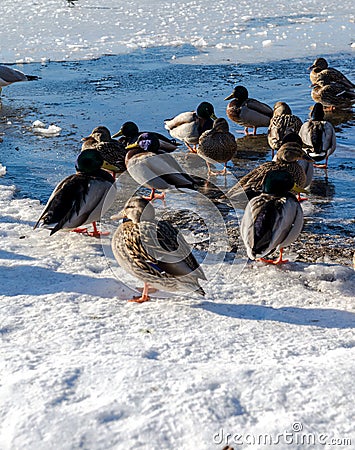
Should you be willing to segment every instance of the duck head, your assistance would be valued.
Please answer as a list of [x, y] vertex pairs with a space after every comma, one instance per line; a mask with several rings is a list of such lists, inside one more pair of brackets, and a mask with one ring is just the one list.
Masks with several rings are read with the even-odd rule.
[[146, 132], [148, 133], [143, 133], [140, 135], [135, 143], [127, 145], [126, 148], [128, 150], [137, 149], [141, 151], [139, 152], [148, 152], [159, 153], [160, 147], [159, 139], [154, 135], [154, 134]]
[[95, 141], [99, 143], [102, 142], [106, 142], [111, 140], [111, 134], [108, 128], [104, 126], [99, 126], [95, 128], [94, 128], [90, 135], [87, 137], [85, 137], [81, 140], [85, 141], [91, 138], [95, 139]]
[[141, 197], [136, 196], [130, 198], [126, 203], [124, 207], [118, 214], [111, 216], [111, 219], [115, 220], [118, 219], [125, 219], [131, 221], [136, 224], [142, 221], [153, 221], [155, 217], [155, 212], [154, 208], [151, 203], [147, 200]]
[[263, 193], [279, 197], [283, 197], [287, 195], [287, 193], [291, 191], [295, 191], [299, 193], [307, 191], [298, 187], [294, 182], [292, 175], [288, 171], [284, 170], [270, 170], [265, 176], [263, 180], [262, 189]]
[[214, 108], [212, 104], [208, 102], [202, 102], [197, 106], [196, 111], [197, 116], [202, 119], [207, 119], [212, 118], [214, 121], [217, 117], [215, 116], [214, 109]]
[[321, 58], [317, 58], [313, 63], [308, 69], [308, 70], [312, 70], [314, 69], [319, 72], [328, 68], [328, 64], [326, 60], [324, 58], [320, 57]]
[[229, 125], [225, 118], [216, 118], [213, 124], [213, 130], [214, 130], [221, 133], [225, 133], [229, 132]]
[[283, 102], [277, 102], [274, 104], [273, 111], [273, 115], [276, 116], [286, 115], [290, 115], [292, 114], [291, 109], [287, 103]]
[[298, 144], [302, 148], [303, 142], [301, 138], [298, 133], [293, 132], [289, 132], [291, 133], [286, 134], [282, 140], [282, 144], [289, 143], [287, 142], [292, 142]]
[[239, 85], [234, 88], [232, 93], [223, 100], [225, 100], [236, 99], [238, 104], [242, 104], [244, 101], [248, 99], [248, 90], [243, 86]]
[[139, 129], [135, 122], [129, 121], [123, 124], [118, 132], [111, 136], [114, 138], [121, 136], [129, 137], [129, 138], [137, 136], [139, 133]]
[[262, 189], [263, 193], [264, 193], [281, 197], [286, 195], [294, 186], [294, 180], [292, 176], [288, 171], [284, 170], [272, 170], [267, 172], [263, 180]]
[[100, 153], [95, 149], [88, 149], [81, 152], [78, 157], [75, 166], [77, 171], [81, 173], [88, 174], [92, 174], [98, 171], [102, 167], [104, 160]]
[[312, 109], [310, 115], [311, 119], [315, 121], [323, 121], [324, 119], [325, 114], [324, 113], [324, 109], [322, 104], [318, 102], [317, 104], [316, 102]]

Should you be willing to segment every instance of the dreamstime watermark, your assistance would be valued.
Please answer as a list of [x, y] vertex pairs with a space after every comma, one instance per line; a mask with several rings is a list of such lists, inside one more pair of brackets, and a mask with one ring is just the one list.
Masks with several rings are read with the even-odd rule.
[[351, 446], [352, 442], [351, 438], [345, 437], [337, 437], [327, 433], [304, 432], [302, 422], [294, 422], [292, 425], [290, 430], [286, 430], [280, 433], [273, 434], [269, 433], [233, 433], [227, 432], [222, 428], [213, 435], [213, 443], [217, 445], [223, 445], [246, 446], [251, 445], [274, 446], [296, 445], [319, 446]]

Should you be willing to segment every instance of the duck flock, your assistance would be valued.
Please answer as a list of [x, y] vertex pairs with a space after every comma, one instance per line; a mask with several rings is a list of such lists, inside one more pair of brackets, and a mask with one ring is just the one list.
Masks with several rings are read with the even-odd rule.
[[[131, 300], [140, 303], [149, 300], [149, 294], [156, 289], [172, 292], [183, 291], [206, 295], [202, 285], [206, 277], [181, 232], [170, 221], [156, 219], [153, 201], [159, 199], [165, 201], [166, 191], [187, 189], [199, 191], [217, 174], [228, 176], [227, 164], [238, 151], [236, 137], [230, 132], [227, 118], [216, 117], [212, 103], [205, 101], [198, 105], [195, 111], [183, 112], [163, 122], [170, 137], [151, 131], [141, 131], [134, 122], [126, 121], [114, 135], [106, 126], [95, 127], [90, 135], [82, 139], [82, 148], [75, 165], [77, 172], [63, 179], [55, 188], [34, 227], [48, 227], [51, 235], [60, 230], [72, 231], [97, 237], [107, 234], [98, 230], [96, 223], [115, 202], [117, 191], [116, 177], [127, 171], [140, 186], [151, 189], [148, 196], [132, 196], [125, 204], [123, 210], [111, 219], [123, 219], [112, 237], [112, 250], [120, 266], [144, 282], [142, 295]], [[219, 201], [244, 210], [239, 230], [249, 258], [273, 264], [284, 264], [283, 248], [295, 241], [303, 229], [302, 193], [306, 193], [312, 181], [314, 166], [327, 170], [329, 158], [336, 150], [336, 135], [332, 124], [325, 120], [325, 111], [351, 110], [355, 101], [355, 85], [337, 69], [329, 67], [325, 58], [317, 58], [309, 69], [314, 103], [309, 118], [305, 123], [293, 114], [288, 104], [282, 101], [276, 102], [273, 107], [249, 97], [247, 87], [237, 85], [227, 98], [226, 116], [231, 121], [244, 127], [245, 135], [251, 127], [255, 136], [258, 127], [268, 127], [267, 137], [273, 159], [260, 165], [241, 178]], [[197, 153], [207, 164], [208, 180], [187, 173], [172, 154], [184, 143], [190, 153]], [[16, 82], [39, 79], [5, 66], [0, 66], [0, 88]], [[223, 171], [213, 171], [216, 163], [224, 164]], [[276, 250], [280, 251], [277, 259], [267, 259]], [[89, 232], [88, 224], [94, 227]]]

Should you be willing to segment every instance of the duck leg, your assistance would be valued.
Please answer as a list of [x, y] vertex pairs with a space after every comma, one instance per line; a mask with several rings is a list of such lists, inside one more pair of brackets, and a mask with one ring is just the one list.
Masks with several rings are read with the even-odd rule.
[[73, 232], [83, 234], [88, 234], [88, 228], [76, 228], [70, 231]]
[[283, 260], [282, 258], [283, 252], [283, 248], [280, 248], [280, 252], [279, 256], [276, 260], [272, 260], [263, 258], [259, 258], [259, 261], [261, 261], [269, 264], [278, 265], [289, 262], [289, 260]]
[[318, 168], [319, 168], [327, 170], [328, 166], [328, 155], [325, 160], [325, 163], [323, 164], [313, 164], [313, 167]]
[[185, 141], [184, 142], [185, 144], [189, 150], [189, 153], [195, 153], [196, 155], [197, 151], [196, 145], [192, 146]]
[[149, 201], [151, 201], [155, 199], [161, 199], [164, 203], [166, 196], [164, 192], [161, 194], [156, 194], [155, 192], [155, 188], [152, 188], [151, 190], [151, 194], [147, 197], [142, 197], [145, 199]]
[[206, 161], [208, 168], [208, 176], [226, 175], [227, 175], [228, 172], [227, 167], [227, 163], [224, 163], [224, 167], [223, 170], [219, 171], [214, 171], [211, 169], [211, 165], [210, 163]]
[[256, 136], [257, 132], [256, 134], [257, 129], [258, 128], [254, 126], [253, 129], [253, 135]]
[[101, 232], [97, 229], [96, 222], [93, 222], [92, 224], [94, 229], [91, 233], [90, 231], [89, 233], [88, 228], [76, 228], [70, 231], [74, 232], [87, 235], [92, 237], [96, 237], [105, 236], [110, 234], [110, 232]]
[[127, 301], [129, 302], [142, 303], [150, 300], [150, 298], [148, 294], [149, 287], [148, 283], [144, 282], [144, 285], [142, 295], [139, 297], [134, 297], [131, 299]]
[[92, 222], [92, 223], [94, 230], [92, 232], [88, 232], [87, 234], [92, 237], [97, 237], [97, 238], [102, 236], [106, 236], [110, 234], [110, 232], [100, 232], [97, 228], [96, 222]]
[[301, 197], [301, 194], [299, 193], [298, 192], [297, 197], [298, 202], [300, 202], [307, 201], [308, 199], [308, 197]]

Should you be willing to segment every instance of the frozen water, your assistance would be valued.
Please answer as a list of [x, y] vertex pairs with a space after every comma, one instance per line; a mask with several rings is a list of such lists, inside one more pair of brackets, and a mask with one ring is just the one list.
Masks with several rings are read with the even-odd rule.
[[44, 2], [3, 0], [1, 8], [0, 23], [1, 36], [0, 43], [0, 60], [4, 63], [61, 60], [91, 59], [106, 54], [126, 53], [136, 49], [163, 46], [191, 45], [202, 52], [197, 60], [206, 63], [228, 61], [242, 62], [279, 59], [350, 51], [353, 35], [355, 9], [353, 0], [344, 0], [341, 4], [334, 0], [322, 4], [314, 0], [307, 0], [238, 2], [231, 0], [169, 2], [164, 0], [116, 2], [112, 1], [78, 0], [72, 8], [65, 0], [48, 0]]

